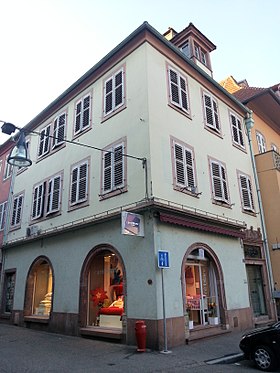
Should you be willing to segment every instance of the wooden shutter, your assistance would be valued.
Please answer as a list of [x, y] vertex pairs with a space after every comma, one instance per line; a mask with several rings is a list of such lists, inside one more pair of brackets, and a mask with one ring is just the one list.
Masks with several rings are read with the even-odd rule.
[[103, 163], [103, 188], [104, 192], [109, 191], [112, 189], [112, 154], [110, 149], [110, 152], [108, 152], [104, 154]]
[[23, 200], [23, 196], [21, 195], [14, 199], [13, 208], [12, 218], [11, 222], [11, 226], [15, 226], [19, 224], [21, 219], [22, 206]]
[[85, 201], [87, 199], [88, 179], [88, 162], [86, 162], [76, 167], [72, 170], [72, 174], [71, 187], [70, 198], [71, 204], [73, 204]]
[[113, 109], [113, 78], [109, 78], [105, 83], [105, 91], [104, 108], [105, 114], [106, 114], [110, 113]]
[[7, 202], [5, 202], [0, 204], [0, 230], [3, 230], [4, 229], [5, 221], [5, 216], [6, 212]]
[[85, 97], [83, 101], [83, 111], [82, 126], [82, 130], [90, 125], [90, 95], [89, 95]]
[[212, 102], [211, 97], [205, 94], [204, 95], [205, 112], [206, 118], [206, 122], [208, 126], [214, 127], [213, 110], [212, 106]]
[[247, 210], [254, 210], [254, 206], [252, 192], [252, 188], [250, 178], [244, 175], [240, 175], [240, 183], [242, 196], [242, 200], [243, 208]]
[[53, 147], [61, 145], [64, 141], [65, 137], [66, 117], [66, 114], [64, 113], [62, 114], [54, 120], [54, 130]]
[[61, 185], [61, 176], [59, 175], [49, 180], [48, 184], [47, 201], [46, 215], [56, 212], [59, 211], [60, 207], [60, 203]]
[[169, 69], [170, 90], [171, 100], [171, 102], [178, 106], [179, 104], [180, 106], [179, 89], [178, 74], [173, 70]]
[[42, 130], [40, 133], [39, 144], [39, 148], [38, 155], [39, 157], [49, 152], [50, 140], [50, 136], [49, 138], [50, 132], [50, 125], [49, 125], [43, 129]]
[[33, 196], [32, 213], [32, 219], [36, 219], [41, 217], [43, 213], [43, 208], [44, 194], [44, 183], [41, 183], [41, 184], [35, 187], [34, 190]]
[[176, 179], [176, 183], [185, 186], [185, 179], [184, 164], [183, 151], [183, 147], [178, 144], [175, 144], [174, 148], [175, 164]]
[[75, 127], [74, 132], [75, 134], [79, 132], [81, 129], [81, 123], [82, 117], [81, 119], [82, 113], [82, 101], [80, 101], [76, 103], [75, 118]]
[[123, 69], [116, 74], [114, 79], [115, 81], [115, 108], [123, 104]]
[[188, 150], [190, 149], [185, 149], [186, 165], [187, 181], [188, 187], [195, 187], [194, 169], [193, 160], [193, 156], [192, 151]]
[[188, 103], [187, 90], [187, 86], [186, 79], [180, 76], [180, 86], [181, 98], [181, 102], [182, 108], [188, 111]]
[[123, 181], [124, 177], [123, 176], [123, 147], [124, 146], [120, 145], [114, 148], [114, 187], [119, 187], [123, 185]]
[[217, 162], [211, 162], [212, 177], [214, 198], [221, 201], [228, 202], [229, 200], [228, 190], [226, 176], [226, 171], [224, 166]]

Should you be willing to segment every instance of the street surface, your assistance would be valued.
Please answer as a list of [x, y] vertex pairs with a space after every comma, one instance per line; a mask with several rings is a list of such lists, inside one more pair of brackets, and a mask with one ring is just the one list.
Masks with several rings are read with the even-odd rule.
[[[64, 335], [41, 332], [15, 326], [0, 324], [0, 373], [35, 373], [39, 372], [48, 373], [64, 373], [73, 372], [77, 373], [102, 372], [122, 373], [127, 372], [168, 373], [175, 372], [181, 373], [189, 371], [196, 373], [201, 372], [258, 372], [249, 361], [242, 361], [237, 363], [209, 365], [207, 362], [226, 355], [225, 350], [229, 353], [240, 353], [237, 343], [240, 335], [229, 335], [178, 347], [168, 354], [163, 354], [158, 351], [148, 351], [144, 353], [138, 353], [135, 346], [129, 346], [97, 340], [66, 336]], [[232, 346], [237, 346], [234, 352]], [[234, 337], [236, 341], [232, 342]], [[230, 347], [231, 351], [227, 351]]]

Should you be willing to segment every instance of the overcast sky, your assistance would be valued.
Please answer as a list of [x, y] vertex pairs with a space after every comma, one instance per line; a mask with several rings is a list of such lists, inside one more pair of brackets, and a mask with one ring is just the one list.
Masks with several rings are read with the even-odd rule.
[[[146, 20], [162, 34], [172, 26], [178, 33], [191, 22], [218, 47], [211, 55], [215, 79], [219, 81], [232, 74], [236, 80], [246, 79], [251, 86], [267, 87], [280, 82], [279, 65], [280, 58], [279, 33], [280, 0], [274, 0], [144, 0], [140, 1], [124, 0], [0, 0], [1, 29], [0, 38], [0, 120], [11, 122], [22, 128], [72, 84]], [[0, 133], [0, 144], [9, 137]]]

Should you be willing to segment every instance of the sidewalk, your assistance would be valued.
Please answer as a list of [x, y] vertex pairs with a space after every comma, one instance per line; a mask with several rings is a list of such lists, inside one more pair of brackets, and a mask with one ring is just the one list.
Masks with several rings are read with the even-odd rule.
[[135, 346], [130, 346], [90, 339], [36, 331], [20, 327], [3, 324], [0, 324], [0, 372], [58, 372], [62, 373], [71, 372], [85, 373], [90, 372], [167, 372], [182, 371], [187, 368], [205, 365], [219, 359], [226, 360], [233, 355], [240, 358], [239, 342], [243, 332], [232, 332], [216, 337], [197, 341], [187, 345], [175, 348], [169, 353], [162, 353], [158, 351], [148, 351], [144, 353], [138, 353]]

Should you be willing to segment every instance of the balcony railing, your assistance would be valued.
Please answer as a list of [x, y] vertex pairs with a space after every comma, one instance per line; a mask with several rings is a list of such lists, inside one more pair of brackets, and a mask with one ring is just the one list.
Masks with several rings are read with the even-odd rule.
[[280, 172], [280, 157], [279, 153], [278, 153], [274, 151], [272, 152], [273, 154], [273, 160], [275, 168], [279, 170]]

